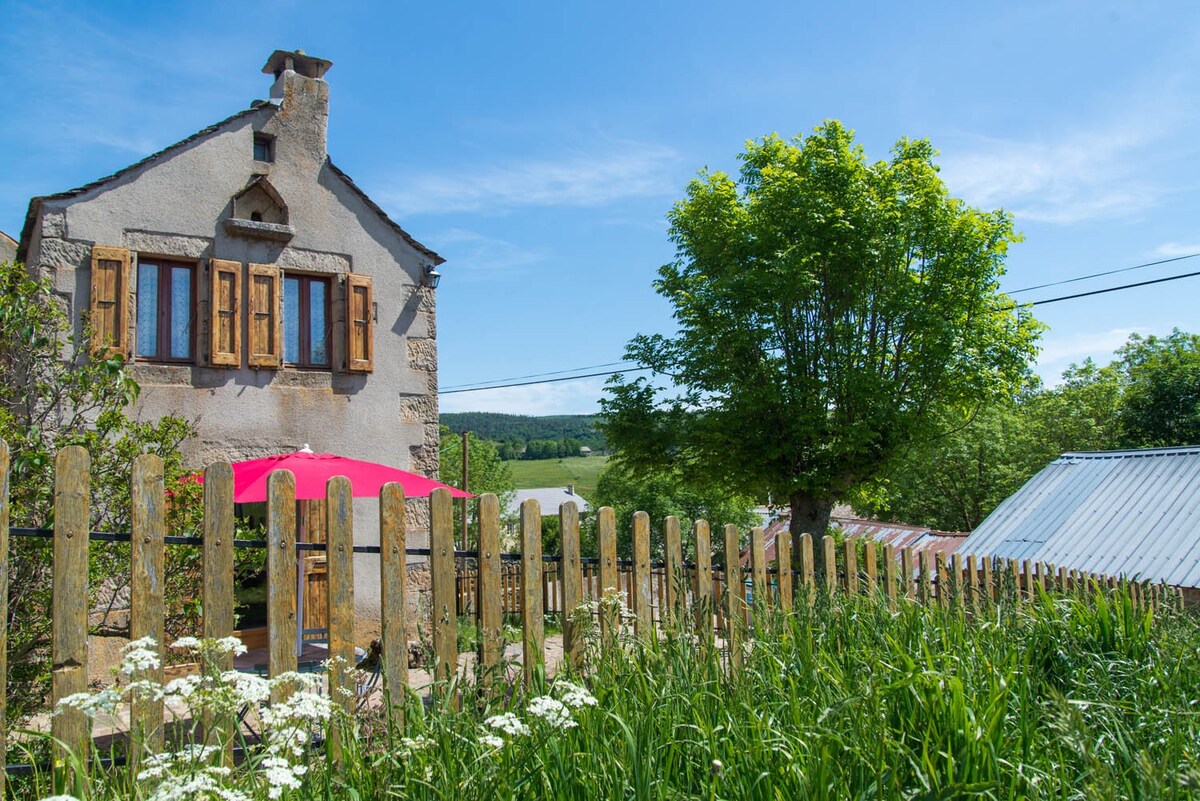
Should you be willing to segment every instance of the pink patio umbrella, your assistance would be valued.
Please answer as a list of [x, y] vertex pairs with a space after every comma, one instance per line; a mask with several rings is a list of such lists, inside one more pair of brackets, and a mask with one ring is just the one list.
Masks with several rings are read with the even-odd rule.
[[442, 488], [449, 489], [454, 498], [471, 498], [475, 495], [419, 475], [377, 463], [353, 459], [333, 454], [313, 453], [306, 444], [303, 450], [233, 463], [234, 483], [234, 502], [239, 503], [263, 502], [267, 500], [267, 486], [269, 474], [277, 470], [290, 470], [295, 476], [296, 500], [325, 499], [327, 481], [334, 476], [344, 476], [350, 479], [353, 497], [377, 497], [382, 486], [391, 482], [399, 483], [403, 487], [406, 497], [428, 497], [434, 489]]
[[[326, 453], [315, 453], [306, 445], [299, 451], [232, 463], [234, 478], [234, 503], [266, 502], [269, 475], [276, 470], [290, 470], [295, 478], [296, 500], [325, 499], [328, 480], [336, 476], [344, 476], [350, 479], [353, 497], [378, 497], [381, 487], [394, 481], [403, 487], [406, 498], [429, 497], [434, 489], [445, 488], [456, 498], [471, 498], [476, 496], [462, 490], [406, 471], [380, 464]], [[297, 619], [303, 622], [303, 570], [297, 570]], [[304, 631], [303, 625], [297, 627], [297, 653], [302, 652]], [[301, 532], [307, 527], [303, 515], [298, 513], [298, 527]]]

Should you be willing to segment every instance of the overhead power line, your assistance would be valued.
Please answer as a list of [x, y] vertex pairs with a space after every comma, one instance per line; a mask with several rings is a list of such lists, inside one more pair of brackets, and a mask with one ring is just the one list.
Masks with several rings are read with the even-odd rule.
[[595, 377], [615, 375], [621, 373], [630, 373], [650, 370], [649, 366], [636, 368], [617, 370], [547, 379], [470, 388], [463, 388], [439, 391], [438, 395], [443, 395], [482, 391], [494, 389], [518, 387], [562, 382]]
[[[1095, 290], [1016, 304], [999, 309], [1004, 311], [1020, 308], [1028, 308], [1169, 282], [1200, 276], [1200, 271], [1193, 272]], [[652, 369], [647, 367], [639, 367], [537, 380], [494, 384], [486, 386], [459, 385], [455, 388], [439, 391], [438, 395], [444, 395], [563, 382], [581, 379], [644, 371]], [[1140, 268], [1199, 256], [1199, 253], [1166, 260], [1078, 278], [1042, 286], [1051, 286]], [[560, 373], [573, 372], [573, 370], [562, 370], [537, 375], [556, 375]], [[1041, 287], [1032, 287], [1017, 291], [1026, 291]]]
[[470, 382], [445, 388], [442, 392], [447, 393], [467, 388], [488, 388], [484, 386], [503, 382], [510, 382], [549, 376], [555, 376], [583, 370], [591, 370], [625, 364], [627, 360], [613, 362], [534, 374], [523, 375], [483, 381]]
[[1200, 253], [1194, 253], [1185, 255], [1153, 261], [1122, 268], [1099, 272], [1058, 281], [1045, 283], [1013, 290], [1007, 294], [1015, 294], [1089, 280], [1095, 278], [1108, 276], [1198, 257]]

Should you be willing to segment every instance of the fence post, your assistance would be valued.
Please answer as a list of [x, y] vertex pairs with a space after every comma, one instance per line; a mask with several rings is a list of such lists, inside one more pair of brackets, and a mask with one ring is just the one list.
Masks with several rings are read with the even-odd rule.
[[826, 534], [821, 538], [823, 554], [823, 569], [824, 589], [827, 596], [832, 598], [838, 586], [838, 580], [836, 562], [835, 544], [832, 536]]
[[776, 536], [776, 546], [779, 594], [779, 602], [782, 609], [786, 612], [790, 612], [793, 607], [793, 591], [792, 539], [790, 531], [780, 531]]
[[739, 563], [739, 530], [735, 524], [726, 524], [724, 528], [726, 603], [725, 611], [726, 621], [726, 642], [729, 652], [731, 670], [741, 669], [742, 664], [741, 639], [742, 629], [745, 624], [745, 587]]
[[917, 600], [917, 554], [909, 547], [904, 547], [901, 552], [901, 577], [904, 584], [903, 597], [909, 600]]
[[[52, 705], [56, 710], [61, 699], [87, 690], [87, 655], [88, 574], [90, 504], [90, 456], [82, 446], [67, 446], [57, 453], [55, 465], [52, 643]], [[76, 755], [84, 765], [87, 761], [90, 743], [91, 721], [81, 710], [64, 707], [51, 721], [52, 734], [56, 741], [53, 748], [56, 763], [65, 758], [64, 747]]]
[[[297, 572], [295, 478], [289, 470], [276, 470], [268, 476], [268, 614], [269, 676], [274, 677], [297, 669], [297, 637], [296, 596]], [[272, 692], [272, 702], [277, 703], [285, 699], [293, 688], [277, 687]]]
[[[430, 547], [431, 555], [432, 637], [435, 656], [434, 681], [447, 685], [456, 677], [458, 660], [457, 643], [457, 622], [454, 603], [455, 562], [452, 499], [449, 489], [437, 488], [430, 494], [430, 516], [431, 524]], [[443, 696], [447, 691], [447, 687], [434, 691]], [[540, 587], [535, 583], [534, 587], [540, 599]]]
[[[165, 524], [165, 493], [163, 460], [156, 455], [144, 454], [134, 459], [131, 478], [131, 553], [132, 557], [130, 639], [153, 638], [160, 661], [159, 667], [142, 671], [130, 678], [162, 684], [165, 622], [163, 573]], [[140, 691], [131, 701], [130, 740], [130, 760], [135, 775], [144, 755], [161, 751], [163, 740], [163, 701]]]
[[688, 591], [683, 569], [680, 520], [674, 515], [664, 518], [664, 570], [666, 574], [664, 607], [665, 613], [661, 617], [669, 627], [678, 626], [682, 617], [683, 601]]
[[523, 638], [523, 675], [526, 688], [530, 688], [535, 674], [544, 664], [544, 616], [539, 578], [542, 573], [541, 521], [540, 506], [535, 499], [526, 499], [520, 506], [520, 528], [522, 560], [522, 577], [523, 595], [521, 607]]
[[600, 589], [599, 602], [600, 630], [602, 647], [608, 649], [614, 645], [621, 625], [620, 610], [615, 608], [619, 591], [619, 577], [617, 569], [616, 552], [615, 513], [611, 507], [601, 507], [597, 514], [597, 532], [599, 555], [599, 573]]
[[873, 540], [867, 540], [864, 546], [865, 574], [867, 594], [873, 598], [876, 592], [877, 586], [877, 562], [876, 545]]
[[815, 601], [815, 563], [813, 539], [810, 533], [802, 533], [800, 537], [800, 578], [807, 605]]
[[[232, 636], [234, 628], [234, 564], [233, 473], [229, 463], [215, 463], [206, 467], [204, 474], [202, 559], [203, 573], [202, 600], [202, 632], [205, 639], [214, 640]], [[204, 729], [212, 741], [228, 743], [221, 760], [228, 766], [232, 765], [233, 720], [207, 712], [203, 716]], [[232, 669], [233, 658], [231, 653], [210, 653], [205, 657], [208, 669], [222, 672]], [[274, 579], [268, 576], [268, 588]]]
[[[9, 531], [10, 523], [9, 500], [9, 448], [6, 442], [0, 439], [0, 620], [8, 621], [8, 593], [10, 573], [9, 562]], [[7, 687], [7, 626], [0, 626], [0, 755], [7, 755], [7, 735], [8, 729], [6, 709]], [[7, 798], [6, 771], [0, 768], [0, 799]]]
[[920, 602], [928, 606], [934, 603], [934, 585], [933, 581], [936, 574], [936, 562], [934, 553], [929, 550], [919, 552], [920, 563]]
[[503, 594], [500, 555], [500, 517], [498, 499], [495, 494], [487, 493], [479, 498], [479, 516], [480, 524], [478, 562], [477, 609], [479, 628], [481, 677], [485, 683], [492, 685], [500, 678], [497, 674], [501, 663], [503, 644]]
[[751, 546], [750, 550], [752, 581], [752, 594], [755, 607], [765, 609], [769, 604], [769, 594], [767, 586], [764, 533], [762, 527], [752, 527], [751, 532]]
[[1031, 600], [1036, 597], [1034, 587], [1035, 582], [1034, 561], [1025, 558], [1022, 565], [1023, 573], [1024, 594], [1026, 599]]
[[635, 635], [646, 641], [653, 639], [654, 633], [652, 610], [649, 544], [650, 534], [648, 513], [638, 511], [633, 514], [631, 529], [632, 537], [634, 594], [633, 602], [635, 609]]
[[847, 594], [851, 596], [857, 596], [859, 588], [859, 580], [857, 560], [857, 544], [854, 539], [848, 538], [843, 542], [844, 557], [845, 583]]
[[399, 483], [389, 482], [380, 489], [381, 601], [381, 628], [384, 692], [391, 724], [399, 731], [404, 726], [404, 711], [408, 687], [408, 664], [406, 564], [406, 502], [403, 487]]
[[967, 606], [970, 611], [975, 612], [981, 608], [979, 586], [979, 578], [977, 560], [975, 554], [969, 554], [966, 559], [967, 583], [966, 582], [967, 592]]
[[559, 518], [562, 547], [562, 594], [563, 604], [562, 615], [564, 650], [568, 663], [573, 668], [581, 667], [583, 652], [581, 622], [578, 617], [583, 602], [582, 573], [578, 507], [573, 500], [560, 506]]
[[936, 567], [936, 575], [937, 581], [936, 592], [938, 603], [943, 609], [949, 608], [953, 592], [950, 579], [950, 572], [945, 553], [938, 552], [934, 554], [934, 560]]
[[889, 543], [884, 545], [884, 551], [885, 573], [884, 577], [885, 587], [885, 593], [887, 597], [889, 608], [894, 610], [896, 605], [897, 589], [896, 573], [898, 569], [898, 565], [894, 546]]
[[[325, 502], [328, 590], [327, 595], [328, 651], [331, 667], [329, 671], [329, 693], [335, 704], [339, 704], [349, 717], [356, 711], [355, 621], [353, 561], [353, 515], [350, 480], [346, 477], [336, 476], [327, 481]], [[331, 748], [335, 762], [340, 764], [342, 753], [342, 726], [334, 725], [331, 732]]]
[[709, 523], [703, 520], [696, 520], [693, 525], [696, 565], [692, 588], [695, 611], [695, 624], [702, 643], [709, 644], [713, 635], [713, 605], [712, 554]]

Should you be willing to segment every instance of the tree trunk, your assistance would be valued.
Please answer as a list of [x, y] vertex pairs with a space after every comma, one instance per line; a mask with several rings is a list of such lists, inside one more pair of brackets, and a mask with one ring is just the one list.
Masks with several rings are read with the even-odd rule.
[[822, 551], [823, 545], [823, 538], [829, 526], [830, 517], [834, 504], [833, 498], [814, 496], [808, 493], [798, 492], [792, 494], [789, 499], [791, 514], [789, 530], [792, 536], [793, 546], [793, 569], [800, 570], [801, 549], [799, 547], [799, 537], [805, 533], [811, 534], [813, 540], [814, 572], [821, 573], [823, 569]]

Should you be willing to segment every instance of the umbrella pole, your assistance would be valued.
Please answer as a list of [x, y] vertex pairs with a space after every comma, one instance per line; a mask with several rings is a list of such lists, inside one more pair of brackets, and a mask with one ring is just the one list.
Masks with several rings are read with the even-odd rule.
[[[297, 615], [296, 642], [297, 660], [302, 653], [304, 632], [304, 618], [305, 562], [301, 555], [306, 552], [297, 549], [295, 556], [297, 561], [297, 588], [296, 595]], [[302, 542], [307, 542], [307, 505], [297, 500], [297, 541]]]

